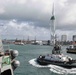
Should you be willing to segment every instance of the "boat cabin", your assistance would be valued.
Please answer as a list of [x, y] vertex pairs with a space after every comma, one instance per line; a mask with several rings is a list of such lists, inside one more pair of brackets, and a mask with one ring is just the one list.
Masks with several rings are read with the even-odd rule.
[[55, 45], [52, 51], [52, 54], [61, 54], [60, 49], [61, 51], [61, 46], [57, 45]]
[[55, 54], [51, 54], [44, 56], [40, 55], [39, 58], [44, 59], [48, 61], [52, 61], [65, 62], [70, 62], [68, 61], [72, 60], [72, 58], [68, 56], [64, 56], [62, 53], [61, 55]]
[[76, 45], [71, 45], [66, 49], [71, 50], [76, 50]]

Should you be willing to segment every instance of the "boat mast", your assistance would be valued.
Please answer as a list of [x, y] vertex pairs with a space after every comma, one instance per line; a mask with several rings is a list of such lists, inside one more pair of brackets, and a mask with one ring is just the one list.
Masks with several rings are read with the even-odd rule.
[[55, 38], [55, 23], [54, 10], [54, 4], [53, 2], [52, 14], [52, 16], [50, 20], [51, 20], [51, 24], [50, 28], [51, 32], [51, 39], [50, 40], [52, 45], [55, 46], [56, 41], [55, 43], [56, 39]]
[[0, 52], [3, 52], [4, 51], [2, 41], [0, 37]]

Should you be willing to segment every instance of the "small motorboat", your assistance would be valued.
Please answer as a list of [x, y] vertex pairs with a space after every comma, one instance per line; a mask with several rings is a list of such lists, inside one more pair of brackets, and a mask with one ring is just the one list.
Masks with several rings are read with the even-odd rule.
[[76, 45], [71, 45], [67, 48], [65, 49], [67, 49], [67, 53], [71, 53], [76, 54]]
[[51, 64], [59, 66], [66, 68], [76, 68], [76, 60], [73, 60], [70, 56], [66, 56], [60, 53], [60, 50], [55, 50], [57, 49], [53, 50], [53, 53], [51, 54], [44, 55], [40, 55], [37, 59], [38, 64], [43, 65], [50, 65]]

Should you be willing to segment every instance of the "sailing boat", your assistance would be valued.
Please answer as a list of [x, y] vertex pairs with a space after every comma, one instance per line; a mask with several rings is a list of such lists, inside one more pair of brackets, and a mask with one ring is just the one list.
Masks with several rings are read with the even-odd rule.
[[51, 64], [63, 67], [68, 68], [76, 68], [76, 63], [75, 65], [76, 61], [75, 59], [74, 61], [71, 57], [63, 55], [62, 53], [61, 55], [61, 51], [60, 53], [61, 49], [60, 47], [57, 43], [55, 37], [55, 25], [54, 21], [55, 23], [54, 10], [54, 6], [53, 4], [52, 16], [50, 20], [51, 20], [52, 24], [51, 23], [52, 27], [51, 30], [53, 31], [51, 36], [52, 36], [53, 39], [52, 40], [53, 47], [52, 52], [52, 54], [42, 55], [39, 56], [36, 60], [38, 64], [43, 65], [47, 65]]
[[0, 74], [3, 75], [14, 75], [13, 71], [20, 65], [20, 62], [17, 60], [15, 60], [15, 57], [18, 56], [18, 51], [16, 50], [10, 50], [8, 46], [4, 47], [6, 48], [4, 51], [4, 48], [2, 44], [2, 40], [0, 38]]

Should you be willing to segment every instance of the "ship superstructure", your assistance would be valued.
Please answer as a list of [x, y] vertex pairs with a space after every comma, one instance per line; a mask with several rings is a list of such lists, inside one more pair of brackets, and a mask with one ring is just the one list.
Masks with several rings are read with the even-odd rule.
[[12, 50], [8, 47], [10, 46], [5, 46], [5, 50], [2, 43], [2, 40], [0, 38], [0, 74], [3, 75], [14, 75], [14, 71], [20, 64], [21, 63], [17, 60], [15, 60], [15, 57], [18, 56], [18, 51], [16, 50]]

